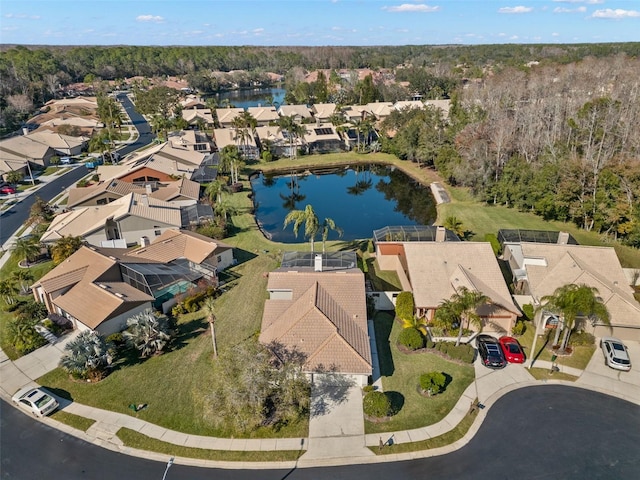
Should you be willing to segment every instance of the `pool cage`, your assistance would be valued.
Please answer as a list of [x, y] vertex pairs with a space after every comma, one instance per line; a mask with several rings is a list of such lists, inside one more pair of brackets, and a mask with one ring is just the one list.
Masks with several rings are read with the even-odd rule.
[[[420, 241], [425, 242], [435, 242], [438, 229], [438, 226], [387, 226], [378, 230], [374, 230], [373, 234], [375, 242], [392, 242], [396, 241], [407, 242], [416, 242]], [[445, 234], [444, 241], [451, 242], [456, 242], [461, 240], [453, 231], [445, 229]]]
[[284, 268], [298, 269], [296, 268], [311, 268], [324, 271], [340, 270], [357, 268], [357, 253], [352, 251], [319, 253], [317, 252], [303, 252], [291, 251], [289, 252], [284, 252], [281, 266]]
[[506, 243], [519, 243], [528, 242], [532, 243], [563, 244], [578, 245], [578, 243], [572, 235], [566, 232], [554, 231], [533, 230], [513, 229], [501, 229], [498, 233], [498, 240], [502, 246]]

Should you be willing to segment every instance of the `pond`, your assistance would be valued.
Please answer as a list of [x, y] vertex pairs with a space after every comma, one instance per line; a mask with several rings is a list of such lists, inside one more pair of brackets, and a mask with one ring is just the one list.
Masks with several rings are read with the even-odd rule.
[[223, 105], [224, 100], [228, 100], [234, 107], [247, 109], [248, 107], [265, 106], [272, 100], [275, 107], [277, 108], [284, 103], [285, 89], [281, 88], [262, 88], [260, 89], [235, 90], [218, 93], [214, 95], [217, 101], [218, 105]]
[[[373, 230], [392, 225], [431, 225], [436, 217], [435, 201], [429, 188], [421, 185], [394, 167], [371, 165], [354, 168], [339, 167], [330, 172], [316, 170], [282, 176], [265, 176], [261, 174], [251, 179], [256, 219], [266, 237], [276, 242], [289, 243], [304, 243], [304, 224], [300, 229], [298, 238], [294, 237], [292, 224], [283, 230], [284, 217], [293, 209], [302, 210], [308, 205], [312, 206], [321, 222], [327, 217], [332, 219], [344, 232], [341, 240], [371, 239]], [[335, 240], [339, 238], [336, 232], [330, 232], [328, 239]]]

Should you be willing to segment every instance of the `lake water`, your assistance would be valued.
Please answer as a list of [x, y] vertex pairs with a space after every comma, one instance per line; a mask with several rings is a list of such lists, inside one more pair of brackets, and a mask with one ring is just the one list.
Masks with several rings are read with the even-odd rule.
[[224, 100], [228, 99], [233, 106], [246, 109], [250, 107], [262, 106], [266, 106], [271, 96], [276, 108], [284, 103], [285, 89], [281, 88], [268, 88], [266, 89], [261, 89], [239, 90], [227, 91], [215, 94], [219, 106]]
[[[384, 166], [370, 166], [357, 169], [342, 167], [331, 173], [311, 173], [273, 177], [266, 177], [262, 174], [252, 179], [256, 220], [267, 237], [277, 242], [288, 243], [304, 243], [304, 224], [295, 238], [292, 225], [283, 230], [284, 217], [293, 209], [304, 210], [307, 204], [312, 205], [321, 223], [326, 217], [331, 218], [344, 232], [341, 240], [371, 239], [374, 230], [387, 226], [403, 225], [431, 225], [436, 217], [435, 202], [429, 188], [421, 185], [397, 169]], [[337, 233], [330, 231], [329, 240], [339, 239]], [[320, 241], [320, 233], [316, 240]]]

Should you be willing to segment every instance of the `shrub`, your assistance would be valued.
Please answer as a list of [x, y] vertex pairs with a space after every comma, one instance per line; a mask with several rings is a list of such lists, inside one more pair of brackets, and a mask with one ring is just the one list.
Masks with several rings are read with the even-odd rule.
[[512, 334], [516, 336], [519, 336], [525, 333], [526, 329], [526, 324], [522, 321], [517, 321], [513, 328], [512, 329]]
[[373, 385], [367, 385], [362, 388], [363, 392], [367, 393], [371, 392], [375, 390], [375, 386]]
[[370, 238], [367, 245], [367, 252], [371, 254], [372, 252], [373, 254], [375, 250], [373, 242]]
[[365, 414], [371, 417], [380, 418], [389, 416], [391, 412], [391, 403], [389, 397], [383, 392], [373, 391], [366, 394], [363, 400], [363, 410]]
[[106, 337], [108, 338], [106, 338], [107, 343], [112, 343], [117, 347], [124, 345], [125, 341], [124, 337], [122, 333], [123, 332], [116, 332]]
[[446, 377], [443, 373], [439, 372], [431, 372], [420, 375], [420, 386], [422, 390], [430, 395], [435, 395], [443, 391], [446, 383]]
[[267, 150], [262, 152], [262, 160], [266, 162], [270, 162], [273, 160], [273, 156], [271, 152]]
[[428, 348], [432, 349], [436, 347], [436, 343], [432, 340], [429, 337], [426, 342], [426, 348]]
[[525, 317], [529, 320], [533, 320], [535, 314], [533, 305], [529, 304], [525, 304], [522, 306], [522, 310]]
[[497, 235], [489, 233], [491, 234], [486, 234], [484, 239], [485, 241], [490, 243], [493, 251], [496, 256], [500, 255], [502, 251], [502, 250], [499, 240], [498, 242]]
[[10, 320], [7, 326], [9, 340], [19, 354], [24, 355], [33, 351], [47, 343], [45, 339], [34, 329], [39, 320], [15, 318]]
[[412, 292], [402, 291], [404, 292], [399, 293], [396, 299], [396, 315], [402, 320], [410, 320], [414, 315], [414, 311], [415, 307], [414, 300]]
[[569, 344], [573, 346], [586, 346], [595, 344], [595, 338], [592, 334], [582, 331], [584, 332], [577, 332], [572, 334], [569, 339]]
[[422, 348], [424, 345], [424, 338], [422, 334], [417, 329], [413, 328], [404, 328], [400, 333], [398, 337], [398, 343], [402, 345], [411, 350], [416, 350]]
[[452, 359], [461, 361], [467, 363], [473, 363], [475, 355], [475, 351], [473, 347], [469, 344], [461, 344], [457, 346], [451, 342], [439, 342], [435, 344], [436, 350], [447, 356]]
[[83, 180], [78, 181], [76, 185], [76, 187], [81, 188], [83, 188], [87, 186], [88, 185], [88, 181], [85, 179], [81, 179]]
[[91, 180], [94, 182], [98, 182], [99, 180], [100, 179], [98, 174], [94, 174], [93, 176], [92, 174]]

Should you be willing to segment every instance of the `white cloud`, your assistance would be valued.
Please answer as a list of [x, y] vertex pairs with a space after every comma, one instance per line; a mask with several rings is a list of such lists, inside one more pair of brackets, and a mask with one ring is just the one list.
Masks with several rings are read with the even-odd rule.
[[556, 32], [552, 32], [554, 33], [550, 34], [554, 37], [556, 37], [560, 36], [560, 33]]
[[510, 37], [509, 40], [514, 40], [514, 41], [519, 39], [520, 38], [516, 35], [514, 35]]
[[256, 34], [260, 34], [264, 32], [264, 28], [257, 28], [252, 30], [252, 33]]
[[636, 17], [640, 17], [640, 11], [619, 9], [604, 9], [600, 10], [596, 10], [592, 15], [593, 18], [601, 18], [618, 19]]
[[431, 6], [424, 4], [403, 4], [396, 6], [385, 6], [381, 8], [390, 12], [418, 12], [422, 13], [431, 12], [435, 12], [440, 10], [440, 6]]
[[554, 2], [559, 3], [577, 3], [596, 4], [600, 4], [604, 3], [604, 0], [553, 0]]
[[160, 23], [164, 22], [164, 18], [160, 16], [148, 15], [138, 15], [140, 16], [136, 17], [136, 21], [141, 22], [147, 22]]
[[15, 14], [9, 13], [4, 15], [5, 18], [20, 19], [24, 19], [37, 20], [41, 18], [39, 15], [16, 14]]
[[555, 13], [582, 13], [586, 12], [587, 8], [585, 6], [581, 6], [574, 9], [562, 7], [557, 7], [552, 11]]
[[511, 14], [516, 14], [529, 13], [533, 11], [533, 7], [517, 6], [515, 7], [503, 7], [498, 10], [498, 13]]

